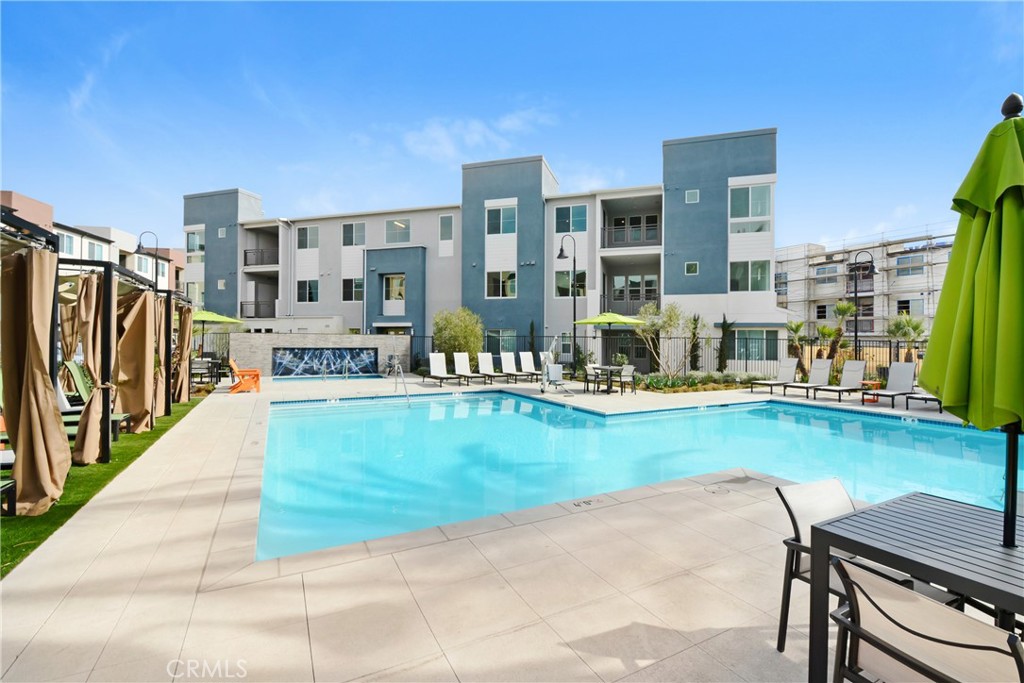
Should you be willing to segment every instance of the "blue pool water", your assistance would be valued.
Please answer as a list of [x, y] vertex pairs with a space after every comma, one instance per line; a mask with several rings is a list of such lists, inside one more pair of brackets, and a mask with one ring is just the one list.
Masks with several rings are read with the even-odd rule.
[[267, 559], [738, 466], [800, 482], [838, 476], [854, 496], [875, 503], [916, 489], [992, 508], [1002, 507], [1004, 435], [930, 423], [911, 424], [899, 420], [827, 409], [768, 402], [727, 407], [606, 417], [496, 392], [405, 401], [392, 399], [272, 406], [264, 469], [256, 558]]

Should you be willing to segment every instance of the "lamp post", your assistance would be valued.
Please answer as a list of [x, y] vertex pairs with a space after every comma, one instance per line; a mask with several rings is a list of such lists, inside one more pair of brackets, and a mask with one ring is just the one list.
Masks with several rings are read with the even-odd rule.
[[154, 266], [153, 281], [158, 284], [157, 277], [156, 265], [159, 258], [159, 240], [157, 235], [153, 232], [148, 230], [140, 233], [139, 236], [139, 241], [136, 249], [134, 253], [137, 254], [146, 254], [142, 244], [142, 236], [148, 234], [154, 237], [155, 244], [154, 251]]
[[[856, 360], [860, 360], [859, 335], [859, 283], [861, 266], [867, 266], [866, 272], [873, 276], [878, 272], [874, 262], [872, 254], [866, 250], [861, 250], [855, 254], [853, 260], [847, 269], [853, 274], [854, 282], [854, 300], [855, 306], [854, 319], [854, 356]], [[868, 260], [862, 263], [858, 260], [861, 254], [867, 254]]]
[[561, 239], [559, 252], [556, 259], [564, 259], [568, 258], [564, 248], [564, 240], [567, 238], [571, 240], [573, 249], [572, 256], [572, 267], [570, 284], [572, 299], [572, 353], [573, 377], [577, 371], [577, 346], [576, 327], [577, 309], [576, 304], [577, 294], [576, 271], [576, 243], [574, 238], [568, 234], [564, 234]]

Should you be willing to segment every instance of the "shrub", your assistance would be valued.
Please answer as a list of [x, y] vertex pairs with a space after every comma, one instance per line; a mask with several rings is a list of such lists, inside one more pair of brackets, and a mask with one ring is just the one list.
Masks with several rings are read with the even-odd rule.
[[476, 365], [476, 355], [483, 347], [483, 324], [480, 317], [467, 308], [463, 307], [453, 311], [442, 310], [435, 315], [433, 326], [433, 345], [435, 351], [444, 353], [448, 356], [456, 352], [465, 352], [469, 354], [472, 366]]

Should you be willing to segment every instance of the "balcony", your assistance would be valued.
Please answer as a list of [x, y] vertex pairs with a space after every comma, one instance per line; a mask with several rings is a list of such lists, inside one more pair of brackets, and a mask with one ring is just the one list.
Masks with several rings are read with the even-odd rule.
[[603, 227], [602, 232], [602, 248], [640, 247], [645, 246], [657, 246], [662, 244], [661, 226], [656, 224], [639, 226], [619, 226]]
[[275, 248], [269, 249], [248, 249], [244, 251], [244, 266], [254, 266], [279, 265], [279, 249]]
[[622, 315], [635, 316], [644, 305], [651, 303], [660, 308], [660, 296], [637, 299], [616, 301], [612, 297], [605, 295], [601, 295], [601, 310], [614, 312]]
[[241, 318], [275, 318], [275, 301], [244, 301], [240, 303]]
[[[869, 294], [874, 292], [874, 280], [873, 275], [865, 278], [861, 278], [856, 284], [856, 293], [859, 295]], [[847, 279], [846, 288], [846, 293], [851, 295], [855, 293], [855, 283], [852, 277]]]

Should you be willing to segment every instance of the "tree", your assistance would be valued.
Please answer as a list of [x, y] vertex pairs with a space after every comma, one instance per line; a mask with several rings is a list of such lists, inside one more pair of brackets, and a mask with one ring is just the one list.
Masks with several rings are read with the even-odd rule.
[[457, 352], [465, 352], [470, 355], [471, 363], [475, 367], [477, 353], [483, 348], [483, 323], [480, 317], [467, 308], [462, 307], [454, 311], [442, 310], [435, 315], [433, 323], [433, 344], [435, 351], [450, 354]]
[[846, 320], [856, 313], [856, 306], [853, 302], [839, 301], [834, 306], [834, 315], [836, 320], [835, 333], [831, 340], [827, 357], [829, 359], [835, 359], [838, 352], [842, 345]]
[[689, 370], [694, 371], [699, 370], [700, 348], [701, 336], [707, 333], [707, 325], [698, 313], [685, 318], [685, 329], [689, 334]]
[[804, 321], [790, 321], [786, 323], [786, 329], [788, 334], [787, 347], [787, 352], [789, 356], [798, 359], [797, 369], [800, 376], [808, 376], [808, 371], [803, 356], [803, 345], [808, 341], [808, 337], [802, 334], [804, 325]]
[[723, 314], [721, 326], [721, 331], [722, 335], [718, 350], [717, 367], [718, 372], [722, 373], [726, 371], [728, 364], [728, 359], [733, 342], [731, 336], [736, 325], [736, 321], [727, 321], [725, 314]]
[[920, 319], [914, 318], [906, 313], [901, 313], [890, 319], [885, 330], [885, 335], [897, 340], [897, 358], [899, 351], [899, 343], [904, 340], [907, 344], [907, 349], [904, 360], [909, 362], [914, 360], [914, 354], [911, 345], [924, 335], [924, 323]]
[[680, 353], [678, 358], [669, 355], [660, 342], [663, 337], [667, 338], [679, 336], [683, 318], [682, 310], [674, 303], [670, 303], [660, 310], [655, 303], [648, 303], [643, 305], [637, 314], [637, 318], [644, 321], [643, 325], [636, 326], [635, 332], [647, 348], [654, 364], [668, 377], [675, 377], [681, 374], [685, 367], [685, 356]]

